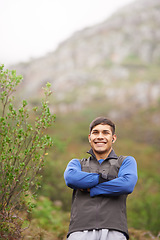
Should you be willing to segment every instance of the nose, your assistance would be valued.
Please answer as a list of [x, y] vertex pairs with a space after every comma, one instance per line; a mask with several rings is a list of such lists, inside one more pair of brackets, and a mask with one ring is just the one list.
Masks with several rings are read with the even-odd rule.
[[97, 138], [103, 138], [103, 133], [101, 132], [100, 131]]

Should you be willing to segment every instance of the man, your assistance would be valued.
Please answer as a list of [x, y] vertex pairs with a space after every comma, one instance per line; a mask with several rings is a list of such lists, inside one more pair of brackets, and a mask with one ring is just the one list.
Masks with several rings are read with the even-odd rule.
[[127, 226], [126, 207], [126, 201], [127, 195], [133, 191], [137, 181], [137, 167], [135, 159], [130, 156], [125, 157], [123, 156], [118, 157], [115, 153], [112, 147], [116, 140], [115, 125], [112, 121], [104, 117], [97, 117], [90, 125], [90, 133], [88, 137], [91, 148], [89, 151], [90, 157], [87, 159], [72, 159], [69, 163], [64, 173], [64, 176], [67, 186], [73, 189], [73, 193], [70, 224], [68, 235], [68, 240], [124, 240], [129, 239]]

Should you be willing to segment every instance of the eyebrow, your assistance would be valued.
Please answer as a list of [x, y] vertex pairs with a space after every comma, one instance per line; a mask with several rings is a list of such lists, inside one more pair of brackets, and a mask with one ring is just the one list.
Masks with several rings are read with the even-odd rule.
[[[99, 130], [95, 129], [91, 131], [94, 133], [95, 132], [99, 132]], [[106, 129], [102, 130], [102, 132], [110, 132], [110, 130], [106, 130], [108, 129], [104, 130]]]

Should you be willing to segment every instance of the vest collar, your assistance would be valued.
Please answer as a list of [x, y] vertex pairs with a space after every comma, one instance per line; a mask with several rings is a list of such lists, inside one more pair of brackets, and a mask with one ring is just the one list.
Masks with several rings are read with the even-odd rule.
[[[103, 160], [107, 160], [112, 159], [117, 159], [118, 157], [114, 151], [113, 148], [112, 150], [106, 159]], [[96, 158], [96, 157], [92, 149], [92, 148], [86, 153], [89, 153], [95, 160]]]

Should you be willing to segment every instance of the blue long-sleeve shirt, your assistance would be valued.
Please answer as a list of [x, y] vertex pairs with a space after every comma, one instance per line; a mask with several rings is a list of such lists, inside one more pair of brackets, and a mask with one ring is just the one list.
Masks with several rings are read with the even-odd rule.
[[73, 189], [85, 189], [89, 188], [90, 190], [90, 196], [92, 197], [103, 194], [106, 195], [110, 195], [114, 196], [124, 194], [128, 194], [132, 192], [136, 184], [138, 178], [137, 173], [137, 166], [136, 162], [134, 158], [130, 156], [129, 156], [124, 159], [124, 160], [119, 170], [118, 174], [118, 178], [105, 182], [99, 184], [99, 174], [95, 173], [91, 173], [85, 172], [81, 170], [81, 165], [78, 159], [72, 159], [67, 166], [66, 171], [65, 169], [64, 175], [65, 181], [67, 186]]

